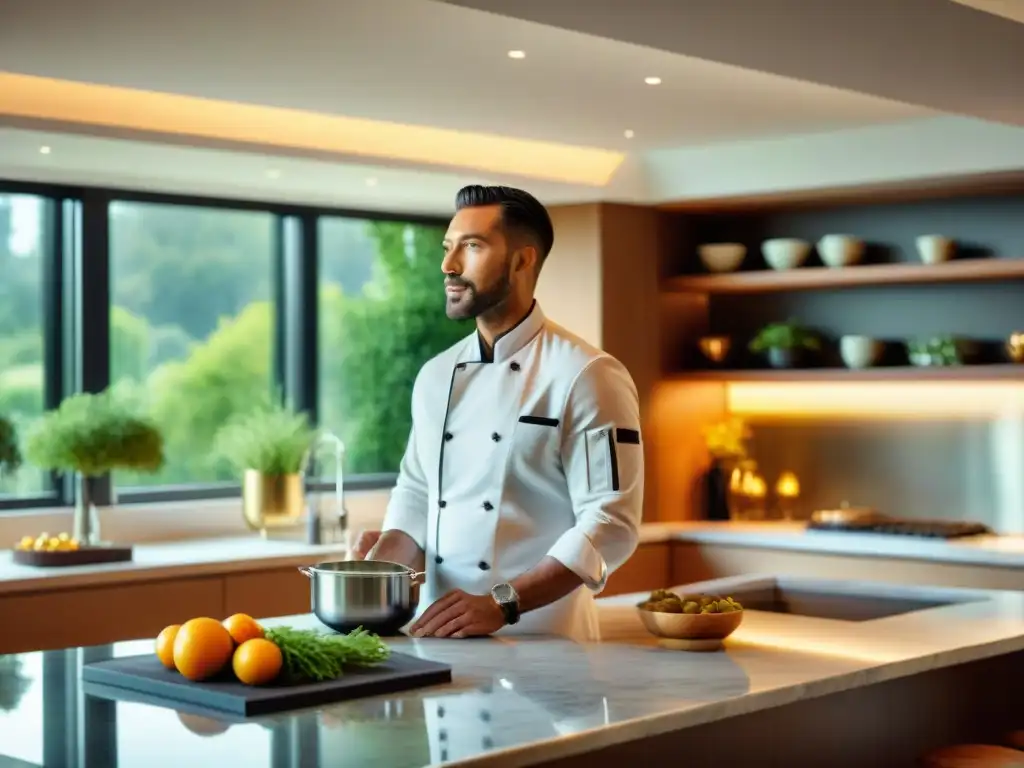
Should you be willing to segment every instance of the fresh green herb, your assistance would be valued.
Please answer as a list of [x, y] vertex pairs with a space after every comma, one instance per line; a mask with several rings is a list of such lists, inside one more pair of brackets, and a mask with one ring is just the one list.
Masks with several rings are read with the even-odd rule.
[[265, 475], [273, 476], [295, 474], [303, 470], [307, 455], [312, 449], [319, 435], [318, 430], [311, 425], [305, 413], [298, 413], [287, 407], [275, 404], [271, 404], [235, 417], [217, 433], [215, 452], [228, 461], [239, 471], [255, 470]]
[[907, 351], [912, 364], [922, 366], [948, 366], [957, 365], [962, 362], [962, 354], [961, 345], [955, 337], [948, 335], [940, 335], [940, 336], [911, 339], [906, 342]]
[[301, 630], [284, 626], [265, 629], [265, 636], [281, 649], [286, 673], [291, 676], [321, 681], [337, 678], [342, 675], [345, 666], [372, 666], [388, 659], [390, 655], [390, 648], [376, 635], [360, 628], [348, 634], [331, 635], [314, 630]]

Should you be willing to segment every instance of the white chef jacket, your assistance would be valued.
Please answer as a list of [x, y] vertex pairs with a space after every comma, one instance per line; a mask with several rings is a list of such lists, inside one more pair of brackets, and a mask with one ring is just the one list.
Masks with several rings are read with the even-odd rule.
[[381, 530], [403, 530], [426, 553], [426, 581], [421, 589], [417, 616], [448, 591], [458, 588], [472, 594], [488, 594], [493, 585], [513, 580], [550, 555], [580, 576], [585, 586], [552, 604], [523, 614], [518, 624], [502, 628], [498, 633], [549, 633], [586, 641], [600, 638], [593, 595], [602, 590], [608, 576], [635, 552], [642, 513], [644, 467], [637, 391], [629, 373], [619, 361], [547, 319], [535, 301], [529, 315], [494, 342], [492, 361], [482, 359], [480, 340], [476, 332], [425, 363], [416, 378], [412, 398], [412, 429]]

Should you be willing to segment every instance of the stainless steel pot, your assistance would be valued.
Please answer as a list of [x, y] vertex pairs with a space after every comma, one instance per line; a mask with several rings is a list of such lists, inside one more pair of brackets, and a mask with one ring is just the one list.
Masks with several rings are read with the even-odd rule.
[[370, 560], [366, 561], [335, 561], [319, 563], [315, 566], [298, 568], [311, 582], [311, 610], [323, 624], [338, 632], [347, 633], [359, 627], [383, 636], [394, 635], [411, 620], [415, 613], [414, 586], [421, 582], [424, 574], [397, 563]]

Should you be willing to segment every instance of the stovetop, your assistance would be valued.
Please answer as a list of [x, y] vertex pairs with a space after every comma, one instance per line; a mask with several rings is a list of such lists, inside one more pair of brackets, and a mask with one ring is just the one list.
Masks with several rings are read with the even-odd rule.
[[847, 522], [809, 522], [807, 528], [813, 530], [835, 532], [866, 533], [884, 534], [926, 538], [953, 539], [994, 533], [990, 528], [980, 523], [933, 520], [918, 520], [890, 519], [881, 521]]

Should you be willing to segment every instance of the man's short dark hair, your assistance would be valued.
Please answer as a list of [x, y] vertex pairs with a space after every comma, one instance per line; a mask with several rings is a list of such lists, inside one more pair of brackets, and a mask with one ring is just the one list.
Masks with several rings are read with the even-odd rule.
[[459, 190], [456, 196], [456, 210], [472, 207], [500, 206], [502, 214], [502, 223], [506, 230], [517, 233], [530, 239], [538, 250], [539, 263], [543, 263], [553, 246], [554, 236], [553, 226], [547, 210], [535, 197], [520, 189], [504, 186], [469, 185]]

